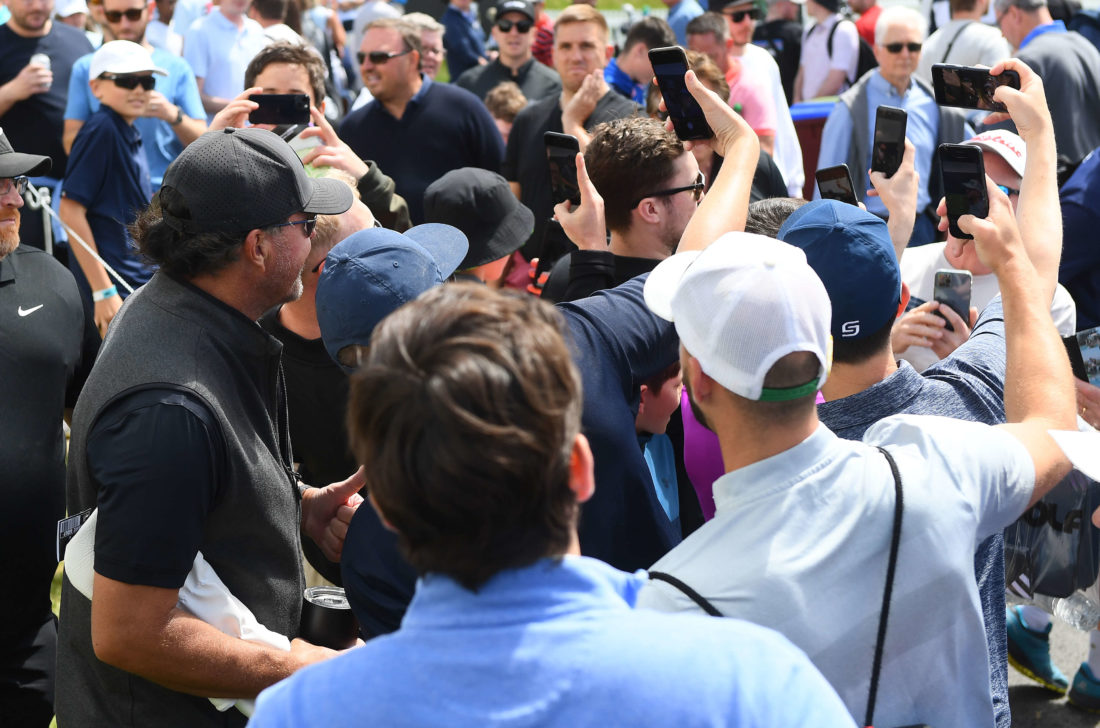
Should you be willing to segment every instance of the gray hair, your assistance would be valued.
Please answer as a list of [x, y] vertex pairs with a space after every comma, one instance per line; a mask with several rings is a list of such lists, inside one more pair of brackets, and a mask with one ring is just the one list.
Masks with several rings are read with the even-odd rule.
[[1048, 5], [1047, 0], [994, 0], [994, 4], [995, 12], [1000, 15], [1008, 11], [1009, 8], [1015, 6], [1026, 12], [1033, 12]]
[[412, 24], [420, 31], [435, 32], [444, 33], [445, 27], [431, 16], [422, 12], [414, 12], [402, 16], [402, 20]]
[[917, 29], [922, 41], [927, 37], [928, 21], [922, 14], [913, 9], [902, 6], [892, 6], [883, 9], [876, 23], [874, 35], [876, 44], [881, 45], [889, 28], [893, 26], [903, 25]]

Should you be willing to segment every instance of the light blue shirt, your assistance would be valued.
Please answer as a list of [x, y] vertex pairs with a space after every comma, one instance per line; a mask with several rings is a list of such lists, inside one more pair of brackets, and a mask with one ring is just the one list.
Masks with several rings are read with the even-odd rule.
[[[156, 83], [155, 90], [161, 93], [173, 104], [179, 106], [187, 117], [194, 119], [205, 119], [206, 115], [202, 105], [194, 75], [190, 67], [184, 60], [164, 49], [154, 48], [151, 54], [155, 65], [169, 72], [167, 76], [154, 75]], [[184, 150], [170, 123], [155, 118], [141, 117], [133, 123], [140, 132], [153, 189], [159, 189], [166, 167]], [[101, 106], [92, 93], [89, 84], [90, 61], [93, 54], [88, 54], [76, 60], [72, 69], [64, 118], [85, 121]]]
[[[936, 151], [939, 127], [939, 111], [934, 99], [912, 81], [903, 97], [877, 70], [867, 83], [868, 105], [868, 131], [873, 136], [878, 105], [885, 105], [905, 109], [908, 114], [906, 137], [914, 146], [916, 151], [915, 165], [921, 182], [918, 189], [917, 211], [925, 210], [930, 201], [928, 189], [933, 155]], [[853, 126], [848, 108], [842, 102], [837, 102], [830, 113], [823, 131], [817, 169], [847, 163]], [[864, 189], [855, 191], [871, 213], [887, 215], [885, 206], [879, 197], [867, 197]], [[873, 144], [867, 143], [868, 153], [862, 170], [852, 170], [853, 178], [857, 179], [870, 168]], [[820, 199], [820, 193], [815, 184], [814, 199]]]
[[686, 26], [691, 20], [705, 12], [702, 6], [695, 0], [682, 0], [669, 10], [667, 21], [674, 32], [679, 45], [687, 47], [686, 35]]
[[1051, 23], [1038, 26], [1028, 33], [1021, 42], [1020, 49], [1026, 47], [1029, 42], [1040, 35], [1050, 32], [1057, 33], [1067, 33], [1067, 28], [1062, 20], [1056, 20]]
[[[259, 23], [249, 18], [243, 18], [243, 25], [239, 28], [219, 10], [215, 10], [192, 25], [186, 34], [184, 45], [184, 57], [193, 70], [195, 77], [204, 79], [204, 93], [210, 96], [230, 99], [243, 92], [245, 70], [253, 57], [270, 42]], [[207, 114], [207, 122], [212, 121], [214, 114]]]
[[308, 667], [261, 693], [250, 726], [295, 728], [355, 726], [501, 726], [516, 727], [653, 726], [761, 728], [855, 726], [843, 704], [803, 654], [777, 633], [745, 622], [692, 615], [667, 615], [631, 608], [646, 575], [624, 573], [594, 559], [568, 555], [560, 560], [544, 559], [529, 567], [500, 572], [475, 593], [438, 574], [422, 578], [400, 629], [335, 658]]

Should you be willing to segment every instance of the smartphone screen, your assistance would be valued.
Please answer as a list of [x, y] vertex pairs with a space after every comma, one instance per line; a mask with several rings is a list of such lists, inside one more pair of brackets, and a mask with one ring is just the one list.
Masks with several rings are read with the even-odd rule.
[[579, 151], [579, 142], [574, 136], [550, 132], [544, 134], [549, 169], [552, 198], [554, 206], [567, 200], [575, 206], [580, 205], [580, 193], [577, 178], [576, 155]]
[[[942, 269], [935, 272], [934, 277], [934, 300], [948, 306], [965, 322], [969, 323], [972, 277], [968, 271]], [[952, 324], [948, 321], [946, 328], [950, 331], [954, 330]], [[947, 319], [937, 311], [937, 315]]]
[[993, 100], [993, 94], [999, 86], [1006, 85], [1016, 89], [1020, 88], [1019, 73], [1008, 69], [997, 76], [992, 76], [987, 68], [959, 66], [947, 64], [934, 64], [932, 68], [933, 84], [937, 105], [992, 111], [1006, 111], [1006, 106]]
[[655, 76], [677, 136], [684, 140], [712, 138], [713, 134], [698, 103], [686, 87], [684, 76], [688, 69], [687, 60], [683, 49], [676, 47], [652, 48], [648, 54]]
[[250, 100], [255, 102], [260, 106], [249, 114], [249, 123], [258, 124], [308, 124], [310, 120], [310, 103], [308, 95], [302, 94], [260, 94], [248, 96]]
[[[1087, 381], [1095, 386], [1100, 386], [1100, 328], [1092, 328], [1076, 333], [1076, 339], [1080, 352], [1084, 372]], [[1070, 356], [1072, 362], [1075, 357]]]
[[907, 120], [907, 112], [902, 109], [886, 106], [879, 106], [876, 113], [876, 122], [872, 154], [871, 170], [880, 172], [890, 177], [897, 172], [902, 161]]
[[982, 152], [980, 148], [968, 145], [954, 145], [942, 144], [938, 149], [950, 234], [960, 239], [972, 239], [972, 236], [959, 229], [957, 222], [961, 216], [968, 214], [983, 218], [989, 215], [989, 205]]
[[854, 191], [854, 185], [847, 165], [844, 164], [817, 170], [815, 176], [822, 199], [832, 199], [858, 206], [858, 199]]

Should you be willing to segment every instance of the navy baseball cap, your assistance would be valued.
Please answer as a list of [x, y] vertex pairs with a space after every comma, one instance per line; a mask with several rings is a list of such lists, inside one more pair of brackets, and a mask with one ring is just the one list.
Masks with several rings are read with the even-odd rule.
[[456, 270], [468, 251], [468, 241], [463, 233], [451, 225], [429, 223], [416, 226], [403, 233], [383, 228], [373, 228], [356, 232], [338, 244], [328, 253], [316, 292], [316, 310], [323, 341], [329, 355], [349, 373], [355, 369], [340, 362], [337, 354], [348, 345], [368, 345], [374, 329], [381, 320], [407, 302], [448, 279]]
[[832, 200], [820, 200], [807, 203], [790, 215], [778, 232], [778, 239], [803, 249], [809, 263], [823, 282], [832, 304], [832, 336], [838, 340], [858, 340], [875, 333], [896, 317], [901, 294], [901, 273], [885, 221], [853, 205]]

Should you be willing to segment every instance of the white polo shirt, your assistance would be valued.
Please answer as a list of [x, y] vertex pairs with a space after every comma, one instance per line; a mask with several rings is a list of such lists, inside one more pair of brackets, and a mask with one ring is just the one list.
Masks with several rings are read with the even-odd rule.
[[[243, 25], [239, 28], [220, 11], [216, 10], [195, 22], [185, 36], [184, 57], [191, 67], [196, 77], [204, 80], [203, 93], [212, 96], [230, 99], [243, 92], [245, 71], [252, 58], [270, 42], [259, 23], [249, 18], [243, 18]], [[213, 118], [213, 114], [207, 114], [208, 124]]]
[[[1034, 487], [1034, 466], [1024, 446], [1004, 430], [949, 418], [904, 415], [886, 418], [869, 429], [862, 442], [842, 440], [822, 425], [806, 440], [785, 452], [724, 475], [713, 484], [717, 515], [652, 567], [682, 579], [724, 613], [775, 629], [805, 651], [859, 721], [864, 716], [891, 538], [895, 499], [892, 475], [884, 455], [868, 445], [886, 445], [898, 464], [904, 488], [903, 528], [875, 715], [875, 725], [992, 726], [987, 643], [972, 562], [981, 540], [1011, 524], [1026, 508]], [[687, 597], [667, 583], [651, 581], [639, 595], [638, 606], [668, 611], [700, 611]]]
[[793, 197], [802, 197], [805, 180], [801, 149], [796, 130], [787, 104], [777, 63], [768, 51], [749, 42], [745, 47], [743, 55], [739, 57], [744, 71], [759, 79], [765, 79], [775, 109], [776, 125], [773, 159], [782, 174], [787, 185], [788, 193]]

